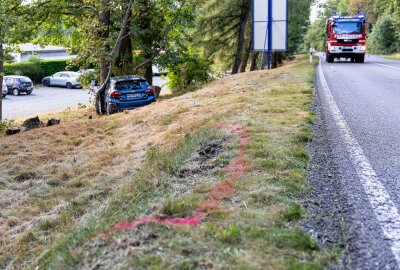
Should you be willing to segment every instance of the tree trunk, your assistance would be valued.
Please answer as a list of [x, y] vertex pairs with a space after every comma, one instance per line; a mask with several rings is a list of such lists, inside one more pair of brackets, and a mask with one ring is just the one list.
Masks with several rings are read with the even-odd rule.
[[[150, 85], [154, 84], [153, 83], [153, 77], [152, 62], [148, 63], [145, 67], [145, 78]], [[148, 59], [152, 57], [152, 55], [146, 55], [146, 59]]]
[[109, 1], [107, 0], [102, 0], [101, 3], [101, 8], [99, 16], [99, 24], [101, 28], [99, 31], [98, 35], [101, 41], [105, 43], [103, 50], [103, 56], [101, 57], [100, 70], [100, 82], [103, 83], [106, 79], [108, 74], [109, 62], [110, 45], [108, 44], [107, 39], [109, 38], [110, 32], [110, 11], [108, 8]]
[[251, 4], [252, 0], [243, 0], [243, 5], [241, 19], [240, 26], [238, 32], [238, 40], [237, 44], [236, 55], [234, 61], [232, 70], [232, 74], [234, 74], [238, 73], [240, 66], [243, 51], [245, 34], [246, 26], [251, 8]]
[[[132, 71], [132, 64], [133, 60], [132, 53], [132, 44], [129, 25], [128, 27], [123, 28], [123, 37], [118, 47], [117, 52], [118, 50], [118, 55], [114, 66], [118, 68], [123, 74], [121, 75], [129, 75]], [[131, 12], [129, 13], [129, 20], [132, 16]]]
[[252, 47], [252, 37], [251, 39], [250, 37], [249, 42], [244, 55], [241, 66], [240, 71], [242, 73], [246, 71], [247, 66], [251, 51]]
[[255, 71], [257, 67], [257, 63], [259, 56], [260, 53], [258, 52], [254, 52], [252, 56], [252, 58], [250, 67], [250, 71]]
[[[141, 0], [139, 5], [140, 15], [140, 28], [144, 30], [147, 29], [151, 29], [151, 22], [152, 18], [151, 17], [150, 8], [151, 2], [148, 0]], [[144, 67], [144, 76], [150, 85], [152, 85], [153, 81], [153, 76], [152, 67], [153, 61], [148, 62]], [[143, 40], [142, 40], [144, 47], [148, 50], [153, 47], [154, 42], [153, 38], [150, 34], [147, 38], [147, 36], [143, 37]], [[153, 58], [153, 52], [147, 51], [146, 50], [145, 55], [144, 54], [145, 59], [149, 59]]]
[[[110, 22], [111, 13], [108, 7], [109, 5], [109, 0], [102, 0], [100, 9], [99, 18], [99, 24], [101, 28], [98, 33], [100, 40], [105, 43], [103, 50], [103, 55], [100, 61], [100, 84], [103, 84], [107, 79], [109, 71], [110, 65], [109, 55], [110, 51], [110, 46], [107, 41], [109, 37], [110, 33], [110, 26], [111, 20]], [[106, 87], [104, 87], [101, 93], [96, 94], [96, 112], [99, 114], [105, 114], [105, 107], [104, 94]]]
[[[3, 75], [2, 77], [3, 71], [4, 53], [3, 46], [2, 30], [0, 27], [0, 89], [2, 89], [3, 81]], [[0, 98], [0, 124], [3, 119], [2, 114], [2, 93], [1, 91]]]

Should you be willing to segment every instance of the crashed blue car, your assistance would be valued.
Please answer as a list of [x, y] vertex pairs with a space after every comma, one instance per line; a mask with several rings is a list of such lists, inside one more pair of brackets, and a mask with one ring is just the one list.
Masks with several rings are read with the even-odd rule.
[[105, 97], [105, 106], [108, 114], [112, 114], [121, 111], [134, 109], [143, 106], [148, 105], [156, 101], [155, 92], [148, 83], [145, 79], [139, 76], [122, 76], [120, 77], [112, 77], [109, 83], [106, 88]]

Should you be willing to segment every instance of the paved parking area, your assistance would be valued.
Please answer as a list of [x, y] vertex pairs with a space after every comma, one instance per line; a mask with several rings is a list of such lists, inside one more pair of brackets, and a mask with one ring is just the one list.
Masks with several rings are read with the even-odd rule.
[[35, 87], [31, 95], [22, 94], [18, 96], [8, 95], [3, 100], [3, 118], [10, 120], [26, 117], [35, 116], [40, 113], [45, 113], [61, 111], [69, 107], [72, 108], [78, 107], [79, 104], [88, 104], [91, 96], [89, 92], [81, 89], [71, 89], [51, 87]]
[[[94, 96], [88, 91], [80, 89], [70, 89], [54, 87], [43, 87], [35, 87], [31, 95], [22, 94], [19, 96], [7, 95], [5, 99], [3, 99], [3, 118], [10, 120], [35, 116], [41, 113], [45, 113], [62, 111], [68, 108], [77, 108], [81, 104], [85, 105], [90, 103]], [[159, 77], [154, 77], [152, 84], [162, 86], [166, 81], [166, 79]], [[163, 87], [162, 92], [164, 93], [168, 92], [168, 88]]]

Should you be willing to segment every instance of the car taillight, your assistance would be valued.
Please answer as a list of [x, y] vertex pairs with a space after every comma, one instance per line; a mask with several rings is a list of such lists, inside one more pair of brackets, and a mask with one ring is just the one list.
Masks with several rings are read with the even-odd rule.
[[154, 91], [155, 92], [153, 88], [148, 88], [145, 92], [145, 94], [150, 95], [154, 95]]
[[114, 91], [110, 93], [110, 97], [122, 97], [123, 95], [124, 94], [120, 93]]

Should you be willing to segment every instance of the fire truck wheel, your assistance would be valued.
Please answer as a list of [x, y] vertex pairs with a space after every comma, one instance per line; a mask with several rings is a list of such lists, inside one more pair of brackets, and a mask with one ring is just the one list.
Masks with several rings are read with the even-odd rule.
[[334, 59], [333, 56], [328, 53], [326, 53], [326, 62], [331, 63], [335, 60]]

